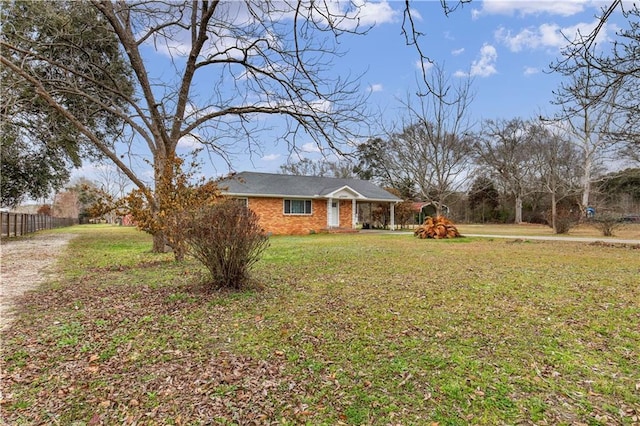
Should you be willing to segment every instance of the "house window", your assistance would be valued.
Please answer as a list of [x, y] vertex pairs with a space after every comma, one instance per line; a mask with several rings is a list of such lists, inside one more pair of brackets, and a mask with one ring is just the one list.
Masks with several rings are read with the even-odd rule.
[[232, 198], [232, 199], [245, 207], [248, 207], [248, 198]]
[[284, 214], [291, 214], [293, 215], [298, 214], [302, 214], [311, 215], [311, 204], [312, 206], [311, 200], [307, 200], [285, 199], [284, 202]]

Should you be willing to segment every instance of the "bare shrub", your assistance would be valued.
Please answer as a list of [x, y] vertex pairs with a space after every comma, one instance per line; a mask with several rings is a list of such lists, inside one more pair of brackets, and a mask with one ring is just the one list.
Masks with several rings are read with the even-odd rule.
[[578, 223], [572, 219], [573, 218], [562, 216], [564, 217], [559, 217], [556, 222], [556, 226], [555, 233], [558, 234], [568, 234], [571, 229]]
[[[556, 234], [568, 234], [570, 230], [579, 224], [580, 220], [579, 213], [567, 209], [561, 208], [563, 209], [558, 209], [555, 220], [555, 228], [554, 230]], [[547, 224], [553, 228], [553, 220], [551, 212], [547, 212]]]
[[592, 219], [589, 221], [595, 228], [601, 232], [603, 236], [614, 236], [614, 231], [615, 231], [625, 226], [621, 219], [619, 215], [609, 213], [600, 214], [597, 218]]
[[259, 259], [262, 253], [268, 246], [268, 237], [259, 225], [257, 215], [241, 203], [235, 200], [227, 199], [211, 206], [202, 208], [195, 211], [188, 220], [188, 232], [186, 237], [190, 253], [197, 259], [204, 264], [211, 274], [212, 285], [217, 288], [225, 288], [239, 290], [247, 287], [249, 283], [249, 272], [251, 268]]

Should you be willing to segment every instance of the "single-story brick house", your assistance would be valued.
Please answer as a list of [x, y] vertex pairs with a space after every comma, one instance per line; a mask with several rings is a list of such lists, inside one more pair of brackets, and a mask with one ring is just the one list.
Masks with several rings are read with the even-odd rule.
[[354, 179], [349, 179], [248, 172], [241, 172], [221, 181], [219, 185], [225, 195], [245, 201], [248, 207], [259, 216], [262, 227], [268, 232], [275, 234], [306, 234], [328, 230], [355, 230], [358, 222], [358, 206], [364, 203], [388, 204], [390, 208], [390, 227], [394, 230], [394, 205], [402, 200], [369, 181]]

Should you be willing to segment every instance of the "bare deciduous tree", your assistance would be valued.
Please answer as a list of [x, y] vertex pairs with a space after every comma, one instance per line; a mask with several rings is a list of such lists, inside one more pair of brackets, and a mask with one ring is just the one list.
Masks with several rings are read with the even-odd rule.
[[585, 67], [569, 77], [569, 82], [562, 85], [557, 94], [556, 102], [561, 108], [556, 118], [557, 125], [566, 127], [571, 138], [580, 151], [582, 175], [582, 197], [581, 206], [583, 217], [590, 204], [591, 188], [597, 171], [609, 157], [618, 142], [615, 138], [616, 119], [620, 118], [618, 112], [614, 106], [620, 90], [614, 89], [602, 94], [605, 98], [596, 103], [590, 101], [603, 83], [590, 67]]
[[53, 203], [53, 215], [58, 217], [73, 218], [78, 218], [80, 213], [80, 204], [78, 191], [66, 190], [60, 192], [55, 195]]
[[563, 233], [568, 231], [568, 227], [559, 227], [557, 206], [559, 202], [565, 198], [576, 194], [580, 187], [580, 154], [576, 147], [567, 136], [562, 134], [561, 129], [555, 129], [539, 124], [531, 127], [532, 141], [532, 148], [531, 152], [534, 164], [534, 169], [539, 181], [542, 191], [551, 197], [551, 227], [555, 233]]
[[120, 170], [109, 165], [101, 165], [97, 170], [97, 176], [96, 183], [100, 189], [115, 199], [119, 199], [125, 197], [129, 189], [130, 182], [124, 173]]
[[[61, 24], [57, 35], [44, 40], [39, 37], [37, 16], [30, 16], [35, 31], [17, 34], [15, 39], [2, 38], [1, 64], [33, 90], [34, 96], [69, 122], [104, 156], [118, 166], [136, 186], [150, 194], [149, 205], [154, 212], [162, 211], [161, 196], [152, 192], [154, 182], [148, 182], [121, 159], [123, 155], [142, 152], [154, 168], [156, 184], [163, 174], [171, 174], [173, 167], [166, 164], [175, 154], [179, 142], [190, 140], [227, 159], [235, 150], [255, 151], [260, 149], [259, 130], [270, 126], [256, 117], [279, 117], [285, 125], [281, 136], [294, 150], [301, 136], [337, 150], [346, 142], [364, 133], [365, 112], [357, 77], [337, 76], [331, 73], [330, 64], [339, 54], [337, 38], [345, 33], [365, 33], [369, 28], [359, 28], [358, 5], [345, 9], [323, 2], [299, 3], [251, 1], [241, 2], [200, 1], [166, 2], [160, 1], [116, 2], [95, 0], [88, 2], [73, 2], [73, 9], [97, 12], [96, 19], [105, 22], [117, 42], [116, 51], [124, 57], [135, 91], [131, 93], [129, 85], [116, 84], [122, 77], [103, 65], [101, 55], [86, 55]], [[78, 99], [123, 122], [122, 134], [131, 143], [122, 145], [101, 137], [94, 127], [88, 126], [68, 103], [67, 99]], [[149, 64], [150, 53], [164, 52], [170, 58], [167, 69], [155, 69]], [[52, 42], [61, 48], [72, 61], [63, 61], [49, 48]], [[164, 236], [155, 235], [154, 250], [164, 250]]]
[[[551, 69], [571, 77], [570, 82], [560, 89], [562, 93], [579, 100], [576, 105], [591, 109], [608, 110], [612, 118], [606, 129], [607, 133], [600, 135], [622, 143], [625, 149], [621, 152], [626, 153], [631, 160], [640, 161], [640, 89], [640, 6], [636, 3], [631, 3], [620, 0], [614, 0], [602, 9], [598, 24], [590, 33], [577, 35], [562, 52], [562, 58], [552, 65]], [[601, 37], [611, 20], [619, 12], [626, 20], [627, 26], [621, 28], [614, 34], [607, 34], [606, 41]]]
[[532, 182], [533, 164], [531, 156], [533, 147], [532, 142], [531, 123], [518, 119], [510, 120], [488, 120], [483, 123], [483, 129], [474, 145], [477, 162], [480, 166], [486, 169], [491, 176], [503, 186], [504, 191], [513, 197], [515, 201], [515, 223], [522, 223], [522, 206], [523, 198], [530, 189], [530, 182]]
[[437, 209], [437, 214], [441, 214], [441, 208], [452, 194], [459, 190], [467, 178], [467, 173], [472, 162], [471, 147], [471, 124], [468, 117], [468, 108], [473, 98], [470, 88], [471, 80], [467, 79], [453, 85], [442, 67], [434, 65], [429, 72], [429, 82], [430, 92], [420, 96], [415, 101], [410, 97], [403, 103], [408, 116], [401, 126], [402, 131], [389, 133], [387, 144], [382, 153], [384, 160], [378, 160], [386, 163], [384, 169], [388, 172], [394, 187], [401, 189], [408, 181], [412, 182], [419, 197], [434, 204]]
[[341, 160], [331, 161], [327, 159], [312, 160], [307, 158], [303, 158], [298, 161], [288, 162], [285, 164], [280, 166], [280, 169], [283, 174], [287, 174], [303, 176], [317, 176], [324, 177], [347, 178], [353, 178], [354, 174], [353, 170], [354, 166], [350, 161], [345, 159]]

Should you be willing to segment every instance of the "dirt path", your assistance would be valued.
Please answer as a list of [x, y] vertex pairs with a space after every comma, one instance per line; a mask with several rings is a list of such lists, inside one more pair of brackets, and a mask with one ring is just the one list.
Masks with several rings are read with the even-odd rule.
[[66, 245], [75, 235], [71, 234], [45, 233], [17, 240], [3, 240], [0, 249], [0, 330], [10, 325], [15, 315], [14, 309], [16, 300], [24, 293], [35, 288], [46, 279], [51, 270], [52, 265]]

